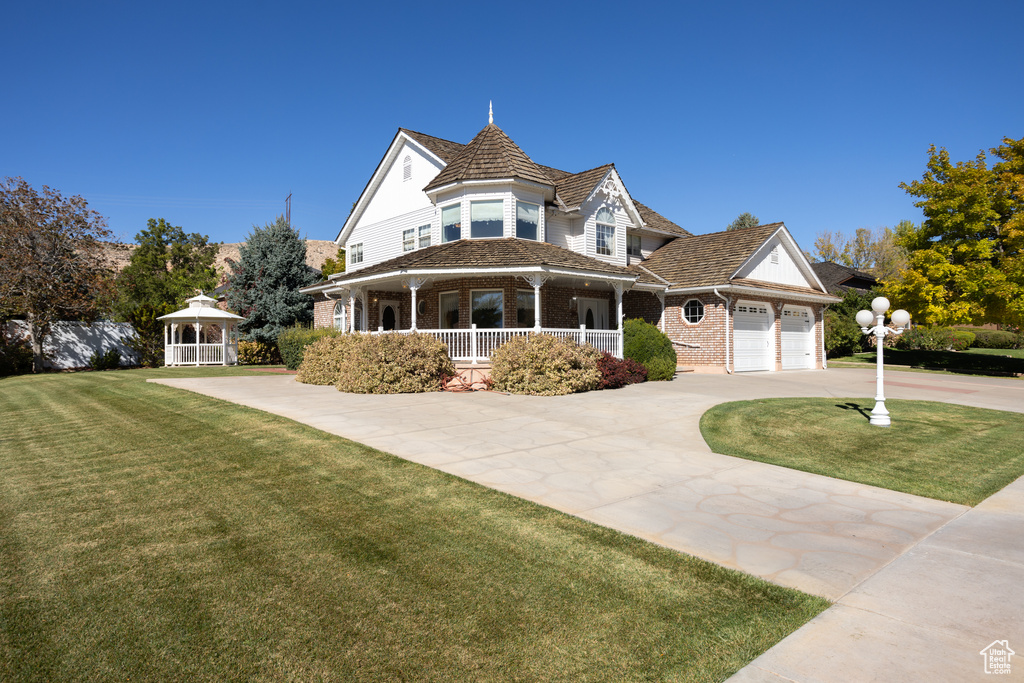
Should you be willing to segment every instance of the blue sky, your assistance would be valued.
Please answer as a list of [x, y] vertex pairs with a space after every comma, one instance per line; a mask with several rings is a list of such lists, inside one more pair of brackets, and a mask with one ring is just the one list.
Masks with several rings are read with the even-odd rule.
[[921, 178], [932, 142], [962, 161], [1024, 132], [1024, 48], [1018, 37], [1024, 6], [1019, 0], [964, 2], [818, 2], [584, 3], [246, 3], [8, 3], [0, 55], [7, 66], [1, 120], [5, 133], [0, 173], [86, 197], [120, 239], [128, 241], [154, 216], [219, 241], [243, 241], [253, 225], [274, 221], [291, 191], [293, 224], [311, 239], [333, 239], [399, 126], [466, 143], [487, 123], [487, 101], [494, 101], [495, 120], [536, 162], [575, 172], [613, 161], [633, 196], [696, 234], [721, 230], [741, 212], [751, 211], [765, 222], [783, 220], [806, 250], [820, 231], [879, 227], [922, 216], [898, 183]]

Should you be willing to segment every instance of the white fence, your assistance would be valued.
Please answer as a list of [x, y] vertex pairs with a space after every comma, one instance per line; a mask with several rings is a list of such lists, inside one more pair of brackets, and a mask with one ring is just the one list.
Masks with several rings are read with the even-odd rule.
[[[491, 353], [514, 337], [526, 336], [535, 332], [533, 328], [487, 329], [479, 329], [474, 325], [469, 329], [419, 329], [417, 332], [434, 336], [447, 345], [452, 360], [478, 362], [489, 360]], [[608, 353], [618, 358], [622, 358], [622, 333], [618, 330], [593, 330], [580, 325], [580, 328], [543, 328], [539, 333], [564, 338], [571, 338], [581, 344], [589, 344], [600, 351]], [[389, 333], [408, 334], [413, 330], [399, 330], [387, 332], [379, 327], [373, 334], [384, 334]]]
[[[63, 370], [84, 368], [88, 367], [91, 356], [96, 352], [104, 353], [113, 348], [121, 352], [121, 365], [134, 365], [138, 362], [136, 353], [127, 346], [126, 342], [136, 335], [131, 323], [97, 322], [93, 324], [69, 321], [62, 321], [52, 324], [50, 333], [44, 340], [43, 346], [44, 358], [44, 367]], [[28, 338], [28, 322], [21, 320], [8, 321], [8, 329], [11, 336]]]

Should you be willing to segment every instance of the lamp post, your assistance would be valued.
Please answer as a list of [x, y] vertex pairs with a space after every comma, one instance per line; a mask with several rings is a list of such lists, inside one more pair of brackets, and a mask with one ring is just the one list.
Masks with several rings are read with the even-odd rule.
[[[872, 311], [862, 310], [856, 314], [856, 320], [865, 335], [874, 334], [876, 338], [877, 350], [876, 389], [876, 403], [871, 413], [870, 424], [889, 427], [891, 423], [888, 411], [885, 407], [885, 402], [883, 383], [883, 353], [884, 339], [887, 334], [901, 334], [910, 321], [910, 314], [902, 309], [896, 310], [891, 317], [892, 323], [897, 326], [895, 330], [884, 325], [884, 316], [891, 303], [884, 297], [877, 297], [871, 303]], [[876, 323], [873, 327], [869, 327], [872, 322]]]

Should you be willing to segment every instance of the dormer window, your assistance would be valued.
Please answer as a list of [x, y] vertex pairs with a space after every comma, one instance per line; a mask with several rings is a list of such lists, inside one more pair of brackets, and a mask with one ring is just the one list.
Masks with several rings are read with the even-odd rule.
[[503, 236], [503, 200], [489, 200], [471, 202], [471, 238], [494, 238]]
[[407, 155], [403, 161], [403, 181], [411, 180], [412, 176], [412, 163], [411, 156]]
[[461, 204], [453, 204], [442, 209], [442, 242], [448, 242], [461, 239]]
[[612, 212], [606, 208], [603, 208], [598, 211], [596, 218], [596, 252], [599, 255], [610, 256], [615, 256], [615, 218]]

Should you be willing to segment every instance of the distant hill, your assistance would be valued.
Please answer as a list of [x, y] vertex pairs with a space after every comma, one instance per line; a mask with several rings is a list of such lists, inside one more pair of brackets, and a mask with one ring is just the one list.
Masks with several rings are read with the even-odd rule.
[[[306, 263], [311, 267], [321, 271], [325, 259], [336, 257], [338, 247], [333, 241], [325, 240], [314, 240], [306, 239], [307, 250]], [[239, 248], [242, 243], [226, 243], [220, 245], [219, 252], [215, 260], [215, 266], [220, 274], [219, 284], [226, 282], [226, 277], [231, 271], [229, 261], [237, 261], [239, 257]], [[118, 243], [108, 243], [106, 247], [107, 257], [111, 267], [118, 271], [124, 268], [129, 262], [132, 253], [137, 245]]]

